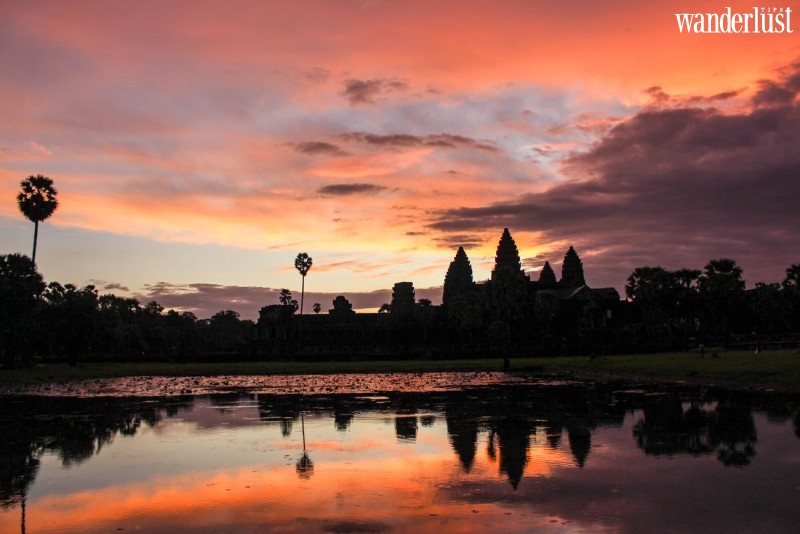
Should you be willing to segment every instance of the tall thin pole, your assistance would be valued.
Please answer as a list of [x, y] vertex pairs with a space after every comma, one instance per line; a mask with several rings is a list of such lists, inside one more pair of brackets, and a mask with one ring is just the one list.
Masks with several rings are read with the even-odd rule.
[[38, 221], [34, 221], [35, 225], [35, 228], [33, 246], [32, 257], [32, 261], [35, 266], [36, 256], [37, 243], [38, 235]]
[[303, 273], [302, 277], [301, 294], [301, 305], [300, 307], [301, 315], [303, 315], [303, 311], [304, 293], [304, 286], [305, 276]]

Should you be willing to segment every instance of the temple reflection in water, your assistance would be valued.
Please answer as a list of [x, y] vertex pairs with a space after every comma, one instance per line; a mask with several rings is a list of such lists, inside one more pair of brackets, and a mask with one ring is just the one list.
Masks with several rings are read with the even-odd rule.
[[[31, 531], [48, 531], [46, 520], [60, 507], [80, 507], [79, 492], [93, 491], [100, 501], [113, 498], [94, 486], [101, 468], [117, 492], [131, 492], [127, 500], [146, 492], [176, 494], [171, 502], [180, 508], [184, 490], [208, 501], [208, 506], [249, 508], [247, 494], [233, 504], [236, 487], [265, 491], [260, 497], [287, 504], [286, 513], [304, 515], [302, 495], [313, 495], [317, 506], [326, 509], [326, 492], [345, 500], [356, 516], [365, 514], [358, 503], [365, 499], [376, 507], [424, 506], [416, 500], [439, 499], [449, 507], [490, 505], [506, 514], [520, 506], [531, 507], [548, 492], [547, 500], [556, 499], [561, 484], [579, 483], [587, 488], [610, 483], [606, 475], [641, 464], [642, 468], [658, 468], [645, 458], [710, 459], [716, 471], [761, 469], [776, 446], [762, 443], [765, 421], [790, 427], [791, 446], [796, 448], [800, 422], [795, 401], [781, 396], [695, 390], [629, 388], [606, 384], [544, 383], [534, 387], [524, 384], [422, 394], [390, 393], [379, 395], [294, 395], [234, 394], [150, 399], [90, 398], [2, 398], [2, 422], [4, 439], [0, 453], [0, 527], [27, 521]], [[90, 474], [94, 482], [79, 483], [72, 497], [52, 477], [70, 471]], [[76, 530], [92, 530], [75, 515]], [[137, 457], [138, 467], [125, 466], [126, 457]], [[630, 482], [622, 475], [612, 481], [623, 487]], [[565, 500], [561, 518], [571, 515]], [[143, 514], [147, 508], [133, 508], [132, 515]], [[140, 447], [168, 447], [161, 452]], [[620, 456], [628, 455], [622, 465], [615, 464]]]

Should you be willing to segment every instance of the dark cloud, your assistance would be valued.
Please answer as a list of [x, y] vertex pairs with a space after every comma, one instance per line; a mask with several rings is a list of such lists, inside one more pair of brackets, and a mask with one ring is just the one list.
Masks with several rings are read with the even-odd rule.
[[424, 135], [400, 134], [375, 134], [360, 132], [351, 132], [339, 135], [341, 139], [350, 142], [356, 142], [378, 147], [399, 148], [431, 147], [448, 149], [467, 148], [495, 152], [500, 149], [491, 144], [460, 135], [445, 133]]
[[709, 96], [694, 95], [688, 96], [677, 96], [668, 94], [659, 86], [653, 86], [646, 89], [645, 93], [649, 95], [652, 101], [651, 104], [658, 106], [684, 106], [691, 105], [712, 104], [732, 99], [741, 94], [744, 91], [741, 89], [725, 91]]
[[306, 142], [300, 142], [293, 145], [297, 151], [305, 154], [312, 155], [343, 156], [347, 154], [338, 146], [327, 142], [317, 141], [308, 141]]
[[154, 300], [168, 309], [179, 309], [193, 312], [198, 318], [207, 318], [222, 310], [233, 310], [239, 312], [242, 319], [257, 319], [259, 309], [265, 305], [279, 302], [280, 288], [271, 288], [244, 286], [227, 286], [215, 284], [198, 283], [192, 284], [173, 284], [165, 282], [160, 282], [155, 284], [146, 285], [143, 293], [135, 296], [141, 302], [149, 302]]
[[433, 238], [434, 241], [440, 244], [455, 248], [462, 246], [466, 249], [473, 248], [484, 244], [485, 240], [481, 236], [466, 234], [445, 234], [444, 236]]
[[394, 78], [388, 79], [375, 79], [367, 80], [349, 79], [344, 81], [344, 89], [342, 93], [351, 105], [370, 104], [376, 104], [378, 98], [388, 93], [407, 90], [410, 86], [406, 80]]
[[[239, 312], [242, 319], [257, 320], [260, 308], [267, 305], [279, 303], [280, 288], [244, 286], [229, 286], [203, 283], [187, 284], [170, 284], [165, 281], [145, 286], [145, 292], [134, 296], [142, 303], [155, 301], [168, 309], [177, 309], [193, 312], [199, 319], [207, 318], [222, 310], [233, 310]], [[367, 292], [305, 292], [305, 305], [310, 313], [313, 302], [321, 303], [324, 314], [332, 307], [333, 298], [343, 294], [351, 303], [355, 309], [379, 308], [381, 304], [391, 302], [391, 288]], [[435, 305], [441, 302], [442, 287], [416, 289], [416, 299], [429, 298]], [[294, 296], [299, 299], [299, 291]], [[443, 269], [442, 280], [445, 273]]]
[[329, 70], [320, 67], [316, 67], [307, 70], [302, 73], [303, 77], [310, 82], [317, 84], [321, 84], [325, 82], [329, 79], [331, 74]]
[[542, 267], [546, 261], [550, 262], [551, 266], [558, 262], [557, 254], [555, 251], [552, 255], [544, 254], [538, 254], [530, 257], [522, 258], [521, 263], [523, 268], [532, 269], [538, 269]]
[[353, 195], [376, 194], [387, 189], [385, 186], [375, 184], [363, 183], [351, 183], [349, 184], [335, 184], [324, 186], [318, 189], [316, 193], [327, 196], [346, 196]]
[[[711, 107], [687, 106], [645, 110], [613, 127], [589, 150], [569, 156], [562, 165], [570, 180], [539, 193], [521, 195], [517, 200], [480, 207], [443, 210], [429, 227], [451, 234], [498, 228], [542, 232], [544, 242], [572, 242], [583, 256], [589, 284], [621, 286], [633, 267], [660, 264], [667, 268], [691, 267], [702, 268], [709, 259], [724, 256], [735, 258], [744, 268], [747, 281], [779, 281], [787, 266], [799, 261], [796, 234], [800, 219], [797, 201], [800, 190], [800, 151], [796, 148], [800, 133], [800, 63], [795, 64], [773, 80], [761, 81], [747, 111], [727, 112]], [[560, 250], [551, 261], [561, 259]]]
[[109, 282], [102, 280], [93, 279], [89, 280], [90, 284], [95, 286], [98, 290], [102, 292], [109, 291], [109, 292], [114, 291], [129, 292], [129, 288], [119, 283], [115, 283]]

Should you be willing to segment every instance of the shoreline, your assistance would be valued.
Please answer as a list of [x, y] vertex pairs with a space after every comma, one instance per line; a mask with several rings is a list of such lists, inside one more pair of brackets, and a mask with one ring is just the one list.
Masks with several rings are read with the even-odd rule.
[[616, 380], [726, 388], [730, 389], [776, 391], [800, 393], [800, 351], [792, 350], [765, 351], [758, 355], [748, 351], [718, 351], [701, 358], [697, 352], [686, 352], [604, 356], [590, 359], [584, 356], [529, 358], [511, 358], [511, 368], [504, 371], [502, 359], [422, 360], [295, 362], [244, 362], [188, 363], [145, 362], [79, 363], [75, 368], [62, 364], [42, 364], [26, 369], [0, 369], [0, 394], [14, 394], [13, 390], [87, 380], [132, 377], [206, 377], [231, 376], [363, 374], [384, 373], [507, 372], [520, 376], [567, 377], [584, 380]]

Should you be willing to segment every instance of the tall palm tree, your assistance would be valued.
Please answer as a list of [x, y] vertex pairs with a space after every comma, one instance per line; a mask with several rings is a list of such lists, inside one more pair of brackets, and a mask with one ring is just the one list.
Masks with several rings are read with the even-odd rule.
[[38, 234], [38, 223], [48, 218], [56, 209], [58, 205], [57, 196], [57, 192], [53, 186], [53, 181], [49, 178], [42, 175], [31, 176], [21, 182], [21, 191], [17, 196], [18, 207], [25, 217], [35, 224], [32, 259], [35, 265]]
[[704, 271], [699, 280], [701, 290], [716, 292], [731, 292], [742, 291], [745, 287], [745, 283], [742, 278], [743, 272], [742, 268], [737, 264], [735, 260], [728, 258], [711, 259], [705, 267]]
[[301, 316], [303, 313], [304, 287], [305, 278], [312, 265], [312, 259], [307, 253], [303, 252], [298, 254], [295, 260], [295, 267], [302, 276], [302, 284], [301, 293], [300, 310]]

